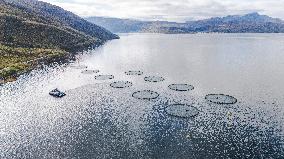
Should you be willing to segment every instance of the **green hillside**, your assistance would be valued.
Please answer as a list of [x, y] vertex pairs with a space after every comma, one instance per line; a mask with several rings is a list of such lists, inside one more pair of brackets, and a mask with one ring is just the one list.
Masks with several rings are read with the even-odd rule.
[[[7, 81], [15, 80], [18, 75], [25, 72], [30, 70], [35, 67], [40, 61], [47, 62], [52, 62], [56, 60], [64, 58], [68, 55], [66, 51], [55, 49], [31, 48], [11, 47], [3, 45], [0, 45], [0, 77], [4, 78]], [[1, 79], [0, 82], [1, 84]]]
[[[89, 22], [70, 12], [66, 11], [59, 7], [47, 3], [34, 0], [0, 0], [0, 51], [1, 55], [0, 62], [0, 79], [8, 79], [17, 75], [21, 72], [25, 72], [26, 70], [30, 69], [35, 65], [27, 64], [27, 61], [34, 60], [35, 64], [36, 59], [45, 57], [48, 58], [60, 56], [65, 56], [67, 51], [72, 51], [96, 45], [100, 45], [109, 40], [119, 38], [118, 36], [103, 28]], [[12, 71], [8, 71], [12, 68]]]
[[75, 49], [79, 47], [84, 47], [89, 46], [92, 44], [99, 43], [103, 42], [101, 40], [95, 37], [92, 37], [76, 30], [72, 28], [64, 27], [59, 27], [34, 21], [25, 20], [25, 19], [9, 15], [0, 15], [0, 35], [1, 43], [6, 45], [13, 46], [27, 47], [48, 48], [58, 48], [66, 50]]

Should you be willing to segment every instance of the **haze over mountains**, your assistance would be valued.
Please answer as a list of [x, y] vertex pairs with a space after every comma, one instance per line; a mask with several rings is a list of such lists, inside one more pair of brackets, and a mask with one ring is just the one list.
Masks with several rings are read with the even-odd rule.
[[284, 21], [280, 19], [270, 17], [265, 15], [261, 15], [257, 13], [252, 13], [244, 15], [232, 15], [224, 17], [218, 17], [202, 20], [194, 21], [190, 21], [183, 23], [179, 23], [163, 21], [143, 21], [127, 19], [110, 18], [100, 17], [90, 17], [85, 19], [91, 22], [106, 28], [111, 31], [117, 33], [139, 32], [170, 33], [184, 33], [207, 32], [235, 33], [284, 33]]

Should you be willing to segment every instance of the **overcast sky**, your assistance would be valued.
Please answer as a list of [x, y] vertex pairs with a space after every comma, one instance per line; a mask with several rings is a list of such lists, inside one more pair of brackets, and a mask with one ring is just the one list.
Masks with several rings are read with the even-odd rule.
[[94, 16], [116, 17], [121, 18], [131, 18], [145, 20], [161, 20], [176, 21], [180, 22], [190, 20], [202, 19], [211, 17], [220, 16], [239, 14], [244, 14], [252, 12], [257, 12], [278, 18], [284, 19], [284, 0], [41, 0], [61, 7], [65, 9], [73, 12], [83, 17]]

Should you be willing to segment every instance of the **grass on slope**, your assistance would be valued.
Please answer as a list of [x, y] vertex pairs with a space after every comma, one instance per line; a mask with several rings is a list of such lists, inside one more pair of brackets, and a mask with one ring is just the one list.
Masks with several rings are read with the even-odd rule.
[[35, 67], [38, 62], [43, 60], [48, 62], [50, 60], [67, 56], [67, 52], [57, 49], [53, 49], [31, 48], [24, 48], [16, 47], [18, 48], [2, 45], [0, 43], [0, 79], [2, 79], [2, 82], [14, 80], [20, 74], [28, 71]]

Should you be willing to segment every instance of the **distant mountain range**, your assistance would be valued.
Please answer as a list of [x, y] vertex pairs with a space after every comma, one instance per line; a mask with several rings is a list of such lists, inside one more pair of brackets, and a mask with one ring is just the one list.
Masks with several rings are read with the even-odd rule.
[[280, 19], [270, 17], [265, 15], [261, 15], [258, 13], [252, 13], [244, 15], [232, 15], [224, 17], [217, 17], [203, 20], [193, 21], [189, 21], [184, 23], [180, 23], [163, 21], [143, 21], [127, 19], [110, 18], [100, 17], [92, 17], [86, 18], [86, 20], [106, 28], [111, 31], [117, 33], [141, 32], [160, 33], [185, 33], [208, 32], [233, 33], [284, 33], [284, 21]]
[[87, 46], [93, 44], [105, 42], [107, 40], [118, 38], [118, 36], [103, 28], [89, 22], [78, 16], [59, 7], [43, 2], [35, 0], [0, 0], [0, 43], [3, 44], [24, 47], [53, 48], [70, 49]]

